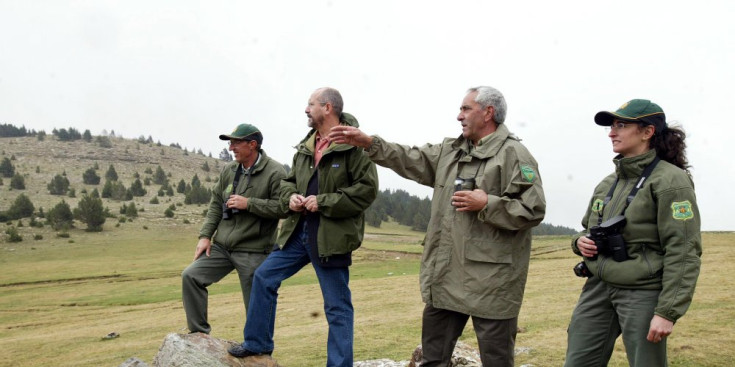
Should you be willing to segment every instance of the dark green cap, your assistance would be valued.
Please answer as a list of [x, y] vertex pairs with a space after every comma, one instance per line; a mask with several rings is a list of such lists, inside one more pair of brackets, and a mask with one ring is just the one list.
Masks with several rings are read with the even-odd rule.
[[253, 140], [258, 142], [258, 144], [262, 144], [263, 139], [262, 134], [257, 127], [249, 124], [240, 124], [229, 134], [225, 134], [219, 135], [219, 140]]
[[597, 125], [604, 126], [611, 126], [615, 119], [626, 121], [641, 123], [645, 125], [654, 125], [657, 134], [667, 128], [666, 124], [665, 115], [661, 107], [649, 100], [641, 99], [633, 99], [619, 107], [615, 112], [602, 111], [597, 113], [594, 118]]

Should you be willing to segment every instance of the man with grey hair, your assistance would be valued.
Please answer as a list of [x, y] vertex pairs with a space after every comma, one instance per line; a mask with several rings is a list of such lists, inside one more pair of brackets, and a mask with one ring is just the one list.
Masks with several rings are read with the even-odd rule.
[[329, 137], [333, 142], [364, 147], [373, 162], [391, 169], [403, 177], [434, 188], [430, 220], [425, 240], [420, 274], [421, 292], [425, 305], [422, 326], [422, 367], [447, 366], [457, 341], [470, 316], [476, 333], [483, 366], [513, 366], [517, 322], [528, 272], [531, 243], [531, 229], [542, 221], [545, 214], [545, 200], [536, 160], [505, 125], [506, 104], [503, 95], [496, 89], [483, 86], [469, 89], [462, 102], [458, 118], [462, 127], [462, 135], [456, 138], [446, 138], [442, 143], [413, 147], [386, 142], [377, 135], [369, 136], [355, 127], [341, 126], [333, 127]]

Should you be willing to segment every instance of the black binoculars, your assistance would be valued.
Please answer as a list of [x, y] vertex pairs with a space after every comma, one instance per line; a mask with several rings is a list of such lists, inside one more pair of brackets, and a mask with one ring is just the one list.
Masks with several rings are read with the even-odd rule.
[[228, 220], [232, 219], [233, 215], [239, 213], [240, 210], [236, 208], [227, 208], [226, 203], [222, 203], [222, 219], [224, 220]]
[[475, 183], [475, 179], [473, 178], [469, 178], [465, 179], [463, 178], [457, 177], [454, 182], [454, 191], [471, 191], [475, 189], [476, 188]]
[[[597, 226], [591, 227], [587, 237], [594, 241], [597, 247], [598, 253], [612, 258], [617, 262], [628, 260], [628, 256], [625, 242], [622, 236], [621, 232], [626, 223], [626, 218], [622, 215], [618, 215], [604, 222]], [[596, 259], [595, 255], [592, 259]]]

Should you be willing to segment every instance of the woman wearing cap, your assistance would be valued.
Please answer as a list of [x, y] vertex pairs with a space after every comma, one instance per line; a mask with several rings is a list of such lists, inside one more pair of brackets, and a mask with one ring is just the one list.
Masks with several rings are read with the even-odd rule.
[[633, 99], [614, 112], [599, 112], [595, 117], [596, 124], [610, 127], [609, 135], [615, 154], [615, 171], [596, 186], [582, 222], [585, 230], [572, 241], [572, 250], [585, 260], [574, 268], [579, 276], [588, 276], [570, 322], [565, 366], [605, 366], [611, 357], [616, 339], [621, 334], [630, 366], [667, 366], [666, 338], [672, 331], [674, 323], [685, 313], [691, 302], [699, 273], [701, 252], [700, 219], [685, 149], [685, 135], [682, 130], [667, 126], [663, 109], [648, 100]]

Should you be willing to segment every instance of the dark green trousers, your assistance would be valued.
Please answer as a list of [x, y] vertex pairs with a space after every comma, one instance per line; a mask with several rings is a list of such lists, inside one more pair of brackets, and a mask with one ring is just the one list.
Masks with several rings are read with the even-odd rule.
[[188, 330], [192, 332], [210, 333], [211, 328], [208, 322], [208, 292], [207, 287], [223, 278], [233, 270], [237, 270], [240, 282], [244, 303], [246, 311], [249, 302], [253, 278], [253, 274], [257, 268], [267, 257], [267, 253], [237, 252], [229, 252], [219, 245], [213, 242], [209, 257], [203, 255], [189, 265], [182, 273], [182, 298], [187, 320]]
[[[422, 325], [422, 349], [423, 353], [421, 367], [445, 367], [450, 365], [451, 357], [457, 342], [470, 316], [462, 313], [435, 308], [427, 303], [423, 312]], [[480, 355], [483, 366], [490, 367], [512, 367], [514, 363], [514, 349], [517, 331], [517, 318], [501, 320], [487, 319], [472, 316], [472, 320], [478, 343]]]
[[646, 340], [657, 302], [660, 290], [641, 290], [616, 288], [601, 281], [596, 276], [588, 279], [583, 288], [582, 293], [573, 313], [568, 330], [568, 346], [564, 367], [586, 367], [607, 366], [613, 351], [617, 337], [622, 335], [628, 362], [631, 367], [648, 367], [667, 366], [666, 337], [660, 343], [652, 343]]

